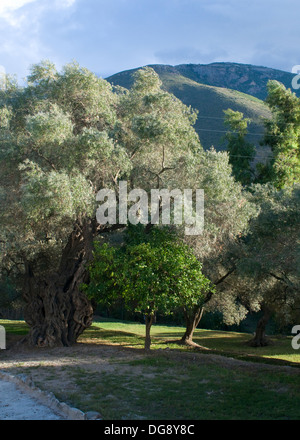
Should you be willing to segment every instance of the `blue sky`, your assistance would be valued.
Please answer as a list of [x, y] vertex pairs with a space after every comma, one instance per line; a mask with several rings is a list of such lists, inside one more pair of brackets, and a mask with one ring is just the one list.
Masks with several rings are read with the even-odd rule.
[[260, 65], [291, 71], [293, 66], [300, 64], [300, 34], [299, 30], [300, 4], [298, 0], [167, 0], [0, 0], [0, 64], [6, 72], [17, 75], [20, 80], [26, 76], [31, 65], [45, 59], [55, 62], [58, 68], [67, 63], [74, 60], [105, 78], [113, 73], [149, 64], [166, 64], [199, 63], [204, 64], [219, 61], [226, 61]]

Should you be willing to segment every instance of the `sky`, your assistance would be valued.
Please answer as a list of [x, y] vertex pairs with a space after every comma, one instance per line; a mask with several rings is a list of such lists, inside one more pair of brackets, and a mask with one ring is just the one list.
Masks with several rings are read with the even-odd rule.
[[300, 64], [300, 34], [299, 30], [300, 4], [299, 0], [116, 0], [0, 0], [0, 70], [15, 75], [22, 81], [29, 73], [30, 66], [46, 59], [55, 63], [58, 69], [70, 62], [74, 61], [105, 78], [117, 72], [150, 64], [167, 64], [174, 65], [187, 63], [204, 64], [215, 62], [231, 62], [251, 64], [275, 68], [291, 72], [293, 67]]

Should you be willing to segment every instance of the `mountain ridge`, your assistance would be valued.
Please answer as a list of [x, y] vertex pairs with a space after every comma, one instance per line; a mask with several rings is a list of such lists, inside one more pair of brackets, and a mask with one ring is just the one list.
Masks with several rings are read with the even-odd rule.
[[[199, 111], [195, 128], [202, 144], [205, 149], [213, 146], [218, 150], [224, 150], [225, 146], [223, 139], [227, 129], [224, 125], [224, 110], [230, 108], [235, 111], [239, 111], [252, 121], [249, 127], [248, 140], [256, 145], [259, 154], [267, 155], [266, 148], [260, 146], [260, 141], [263, 135], [264, 127], [263, 120], [271, 117], [270, 111], [263, 101], [267, 94], [267, 83], [269, 79], [274, 79], [283, 83], [287, 88], [291, 88], [291, 84], [294, 74], [262, 66], [254, 66], [250, 64], [226, 63], [197, 64], [182, 64], [175, 66], [159, 64], [153, 64], [147, 65], [156, 71], [162, 82], [164, 89], [173, 94], [185, 104]], [[106, 78], [110, 83], [130, 89], [133, 83], [133, 73], [142, 67], [126, 70]]]
[[[253, 96], [264, 101], [267, 95], [267, 90], [266, 86], [268, 80], [276, 80], [281, 82], [288, 88], [292, 88], [292, 80], [295, 74], [281, 70], [263, 66], [230, 62], [214, 62], [207, 64], [195, 64], [191, 63], [187, 64], [170, 65], [166, 64], [149, 64], [148, 67], [152, 67], [158, 74], [166, 72], [173, 74], [180, 74], [199, 83], [208, 85], [233, 89]], [[128, 72], [133, 73], [142, 67], [125, 70], [110, 76], [106, 79], [111, 82], [112, 80], [122, 76]], [[300, 95], [300, 91], [295, 91], [296, 95]]]

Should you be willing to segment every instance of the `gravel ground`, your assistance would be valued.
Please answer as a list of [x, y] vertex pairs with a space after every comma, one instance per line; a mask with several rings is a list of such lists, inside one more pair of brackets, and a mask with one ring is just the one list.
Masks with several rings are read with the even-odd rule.
[[28, 396], [13, 383], [0, 379], [0, 420], [64, 420], [53, 412], [47, 407], [42, 405], [29, 396]]

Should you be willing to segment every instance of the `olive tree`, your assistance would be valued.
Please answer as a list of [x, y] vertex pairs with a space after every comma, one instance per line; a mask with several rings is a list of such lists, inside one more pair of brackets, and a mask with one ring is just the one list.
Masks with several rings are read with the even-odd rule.
[[253, 175], [252, 164], [256, 153], [255, 146], [246, 140], [248, 124], [252, 121], [249, 119], [244, 117], [243, 113], [229, 109], [224, 111], [225, 115], [224, 124], [229, 129], [225, 136], [227, 142], [226, 149], [229, 154], [229, 161], [232, 166], [232, 172], [236, 180], [240, 182], [244, 185], [249, 185], [253, 180]]
[[273, 156], [270, 162], [261, 168], [261, 173], [260, 182], [266, 182], [271, 181], [277, 189], [293, 186], [300, 183], [300, 99], [290, 89], [286, 89], [284, 85], [277, 81], [268, 81], [268, 95], [266, 101], [272, 113], [272, 120], [265, 120], [265, 134], [261, 144], [271, 147]]
[[96, 220], [96, 196], [101, 188], [117, 188], [119, 180], [126, 179], [131, 185], [148, 190], [162, 182], [167, 187], [172, 183], [168, 176], [175, 176], [180, 168], [187, 167], [186, 161], [202, 148], [194, 129], [195, 114], [172, 95], [163, 91], [158, 77], [152, 69], [143, 69], [137, 73], [133, 89], [129, 91], [114, 88], [107, 82], [75, 63], [67, 65], [59, 73], [51, 62], [44, 62], [32, 67], [26, 86], [20, 87], [8, 77], [4, 89], [0, 91], [0, 199], [0, 242], [1, 250], [0, 263], [3, 276], [8, 272], [22, 293], [26, 303], [25, 318], [31, 328], [27, 340], [30, 344], [40, 346], [71, 345], [92, 322], [93, 312], [90, 302], [78, 286], [88, 281], [87, 263], [92, 259], [93, 242], [99, 231], [114, 229], [117, 225], [99, 225]]
[[[237, 291], [229, 293], [228, 286], [228, 281], [234, 276], [240, 256], [236, 249], [240, 248], [240, 239], [247, 232], [250, 219], [257, 214], [257, 208], [254, 201], [249, 201], [248, 193], [243, 188], [241, 183], [237, 182], [232, 174], [232, 168], [229, 162], [228, 152], [217, 152], [212, 149], [198, 155], [196, 161], [197, 165], [193, 164], [193, 171], [186, 178], [187, 183], [192, 188], [201, 187], [204, 191], [204, 228], [203, 233], [195, 236], [185, 236], [184, 240], [194, 251], [196, 256], [202, 264], [202, 273], [216, 286], [216, 290], [206, 292], [203, 304], [196, 309], [190, 311], [190, 320], [193, 324], [191, 328], [198, 326], [205, 311], [212, 310], [212, 306], [217, 304], [213, 300], [216, 296], [223, 299], [217, 303], [222, 305], [222, 311], [226, 311], [226, 316], [237, 322], [244, 316], [245, 310], [240, 307], [236, 307], [235, 299]], [[187, 330], [183, 337], [183, 341], [192, 339]]]
[[27, 339], [30, 344], [39, 346], [54, 345], [71, 345], [92, 321], [93, 311], [90, 303], [78, 287], [86, 276], [86, 264], [91, 257], [93, 239], [98, 227], [94, 218], [96, 192], [104, 185], [110, 185], [116, 164], [127, 166], [127, 155], [123, 148], [115, 144], [109, 133], [116, 121], [115, 108], [116, 100], [109, 84], [76, 64], [66, 66], [59, 74], [50, 62], [33, 67], [26, 86], [22, 88], [9, 83], [1, 93], [1, 150], [0, 154], [1, 220], [1, 269], [8, 270], [22, 292], [26, 303], [25, 318], [31, 329]]
[[244, 240], [244, 256], [239, 263], [241, 275], [247, 284], [250, 279], [255, 279], [255, 283], [252, 282], [252, 287], [247, 294], [258, 303], [263, 314], [257, 325], [256, 334], [251, 344], [255, 346], [264, 346], [269, 342], [265, 335], [266, 324], [272, 315], [283, 325], [297, 324], [296, 319], [299, 315], [300, 283], [300, 268], [299, 264], [300, 246], [299, 236], [300, 222], [299, 208], [300, 194], [299, 185], [292, 189], [279, 191], [270, 185], [258, 185], [253, 188], [252, 196], [260, 208], [258, 216], [251, 220], [248, 234]]

